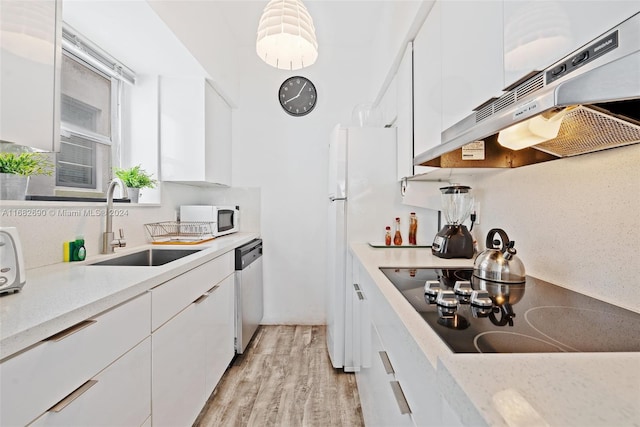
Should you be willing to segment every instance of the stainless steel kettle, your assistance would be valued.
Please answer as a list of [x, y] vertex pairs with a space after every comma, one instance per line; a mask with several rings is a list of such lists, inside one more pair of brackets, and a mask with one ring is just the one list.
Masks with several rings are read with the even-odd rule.
[[[473, 274], [475, 278], [501, 284], [525, 284], [525, 269], [523, 264], [520, 259], [516, 256], [515, 241], [511, 241], [504, 230], [496, 228], [490, 230], [486, 239], [486, 245], [487, 249], [478, 255], [474, 263], [474, 272]], [[496, 234], [500, 237], [500, 241], [494, 239]]]
[[[521, 300], [524, 295], [526, 279], [524, 265], [516, 255], [515, 242], [510, 240], [504, 230], [495, 228], [489, 231], [486, 242], [487, 249], [478, 255], [474, 263], [474, 271], [471, 279], [472, 287], [487, 292], [494, 306], [489, 316], [490, 320], [497, 326], [513, 325], [514, 312], [512, 306]], [[496, 234], [500, 237], [500, 241], [493, 239]], [[501, 314], [499, 319], [496, 315]]]

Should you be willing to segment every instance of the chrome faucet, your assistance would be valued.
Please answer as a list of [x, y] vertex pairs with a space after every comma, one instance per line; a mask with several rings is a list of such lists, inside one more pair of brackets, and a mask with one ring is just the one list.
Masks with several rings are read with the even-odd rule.
[[114, 247], [126, 247], [126, 242], [124, 239], [124, 233], [122, 228], [119, 231], [120, 238], [116, 240], [112, 229], [113, 196], [116, 185], [120, 186], [123, 198], [128, 198], [127, 188], [121, 179], [115, 177], [110, 183], [108, 187], [107, 194], [106, 221], [106, 228], [102, 238], [102, 252], [100, 253], [107, 254], [114, 253]]

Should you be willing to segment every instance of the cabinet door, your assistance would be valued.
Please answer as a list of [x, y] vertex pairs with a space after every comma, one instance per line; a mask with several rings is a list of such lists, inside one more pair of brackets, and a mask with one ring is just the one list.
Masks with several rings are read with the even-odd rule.
[[205, 395], [204, 362], [204, 332], [200, 326], [197, 304], [193, 303], [152, 334], [152, 420], [154, 426], [168, 426], [191, 425], [200, 412]]
[[48, 0], [20, 1], [12, 0], [2, 0], [0, 4], [0, 27], [2, 34], [0, 38], [0, 91], [0, 140], [32, 147], [47, 151], [59, 151], [59, 134], [60, 70], [61, 48], [61, 9], [62, 1]]
[[204, 332], [205, 344], [204, 366], [205, 390], [206, 398], [212, 392], [221, 378], [234, 356], [234, 323], [235, 319], [234, 304], [234, 275], [232, 274], [207, 292], [208, 297], [197, 307], [201, 318], [201, 326]]
[[534, 70], [542, 70], [594, 39], [634, 14], [640, 12], [640, 4], [636, 1], [576, 1], [558, 0], [554, 1], [542, 0], [528, 1], [505, 1], [504, 9], [504, 79], [507, 86]]
[[412, 43], [408, 43], [402, 60], [399, 66], [396, 77], [397, 113], [397, 179], [400, 180], [405, 177], [413, 176], [413, 76]]
[[151, 413], [151, 340], [149, 337], [123, 356], [76, 391], [58, 403], [35, 422], [33, 426], [137, 426], [142, 425]]
[[383, 125], [386, 126], [395, 123], [397, 116], [397, 74], [392, 80], [379, 103], [379, 107], [381, 111], [382, 115]]
[[162, 77], [161, 81], [161, 164], [162, 180], [200, 184], [216, 184], [231, 185], [231, 109], [210, 84], [204, 78], [170, 77]]
[[[436, 1], [415, 39], [413, 45], [414, 91], [414, 156], [440, 144], [442, 127], [442, 87], [440, 83], [442, 78], [441, 43], [441, 3]], [[430, 167], [414, 166], [414, 173], [424, 173], [434, 169]]]
[[443, 131], [472, 113], [474, 109], [492, 97], [500, 95], [504, 86], [502, 58], [503, 54], [503, 1], [441, 1], [442, 23], [442, 63]]
[[231, 165], [232, 157], [231, 146], [232, 134], [231, 129], [232, 125], [231, 108], [207, 81], [205, 88], [205, 106], [206, 110], [205, 139], [206, 159], [205, 178], [207, 182], [221, 184], [231, 186]]

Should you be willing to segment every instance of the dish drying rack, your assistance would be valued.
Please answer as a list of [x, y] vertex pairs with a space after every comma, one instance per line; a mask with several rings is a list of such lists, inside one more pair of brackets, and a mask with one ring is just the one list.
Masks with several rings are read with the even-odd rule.
[[146, 230], [152, 243], [157, 244], [195, 244], [214, 239], [213, 232], [213, 222], [181, 221], [165, 221], [153, 223], [144, 224]]

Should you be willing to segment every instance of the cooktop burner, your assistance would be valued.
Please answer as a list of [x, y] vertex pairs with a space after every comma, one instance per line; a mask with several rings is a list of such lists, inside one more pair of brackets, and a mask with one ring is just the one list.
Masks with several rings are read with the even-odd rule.
[[540, 280], [528, 277], [524, 285], [501, 286], [499, 295], [494, 295], [492, 289], [478, 289], [472, 278], [473, 269], [381, 268], [383, 272], [427, 323], [455, 353], [536, 353], [561, 352], [625, 352], [640, 351], [640, 314], [636, 313]]

